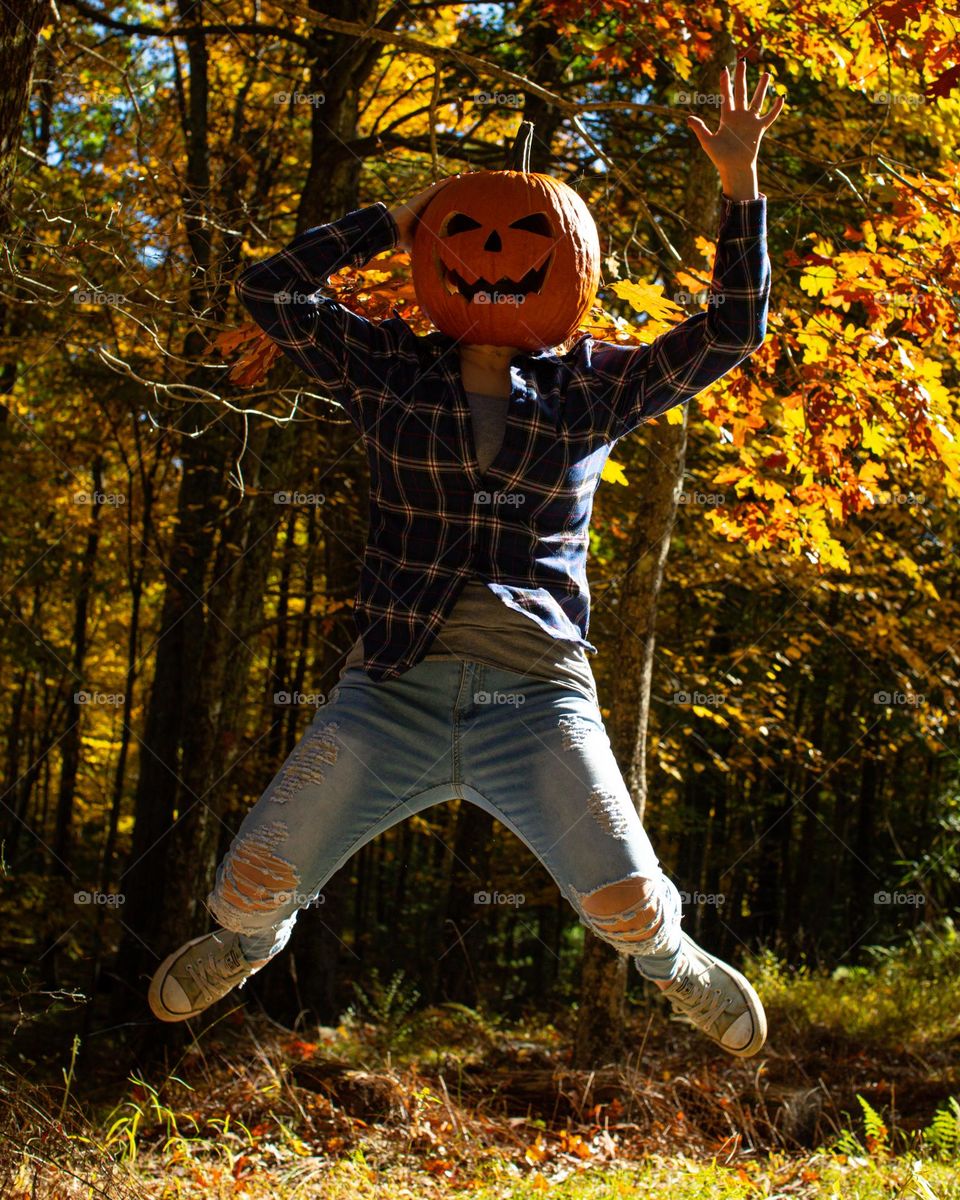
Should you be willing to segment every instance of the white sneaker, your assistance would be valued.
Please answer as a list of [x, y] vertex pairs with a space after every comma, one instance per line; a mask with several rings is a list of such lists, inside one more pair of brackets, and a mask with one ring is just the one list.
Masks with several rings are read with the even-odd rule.
[[732, 967], [707, 953], [681, 929], [682, 950], [679, 973], [660, 992], [668, 999], [679, 1018], [699, 1029], [724, 1049], [737, 1056], [748, 1057], [757, 1053], [765, 1043], [767, 1032], [766, 1017], [759, 997], [746, 978]]
[[230, 992], [235, 987], [239, 987], [270, 959], [251, 962], [244, 957], [239, 942], [239, 934], [220, 929], [187, 942], [163, 961], [157, 969], [150, 984], [148, 999], [151, 1010], [158, 1019], [170, 1022], [182, 1020], [195, 1016]]

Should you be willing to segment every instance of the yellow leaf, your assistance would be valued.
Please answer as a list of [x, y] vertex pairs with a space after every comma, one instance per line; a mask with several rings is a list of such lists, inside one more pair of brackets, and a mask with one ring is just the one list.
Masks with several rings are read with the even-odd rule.
[[919, 570], [916, 563], [911, 559], [904, 556], [893, 563], [893, 568], [904, 574], [909, 578], [915, 579], [919, 578]]
[[608, 458], [603, 467], [601, 475], [601, 479], [607, 481], [621, 484], [627, 487], [628, 481], [623, 466], [619, 463], [615, 462]]
[[834, 290], [837, 279], [836, 271], [830, 267], [818, 265], [806, 269], [800, 279], [800, 288], [812, 297], [818, 294], [826, 295]]
[[873, 460], [868, 460], [863, 464], [858, 472], [858, 479], [861, 485], [869, 489], [879, 479], [883, 478], [887, 473], [887, 469], [884, 463]]
[[683, 314], [684, 310], [666, 297], [661, 286], [633, 282], [626, 279], [612, 283], [611, 288], [619, 298], [627, 300], [636, 311], [647, 313], [655, 319], [665, 320], [676, 314]]
[[782, 499], [787, 493], [785, 488], [781, 485], [770, 479], [761, 479], [757, 478], [754, 483], [754, 490], [756, 494], [762, 497], [774, 500]]
[[797, 336], [798, 341], [804, 348], [803, 363], [815, 363], [827, 360], [831, 345], [827, 338], [819, 335], [807, 332], [800, 332]]

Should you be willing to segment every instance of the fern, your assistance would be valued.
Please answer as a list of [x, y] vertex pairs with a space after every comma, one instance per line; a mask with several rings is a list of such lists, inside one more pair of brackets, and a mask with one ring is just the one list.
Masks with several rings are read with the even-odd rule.
[[946, 1108], [938, 1109], [934, 1115], [931, 1124], [924, 1129], [922, 1135], [924, 1145], [929, 1147], [940, 1157], [946, 1159], [960, 1155], [960, 1104], [955, 1097], [951, 1097]]
[[357, 997], [357, 1004], [349, 1007], [346, 1014], [355, 1019], [365, 1019], [375, 1026], [375, 1033], [371, 1039], [380, 1051], [398, 1047], [412, 1032], [415, 1022], [410, 1015], [421, 994], [413, 985], [403, 987], [404, 970], [399, 968], [385, 987], [380, 980], [378, 969], [374, 967], [370, 972], [370, 982], [366, 990], [354, 980], [352, 985]]
[[866, 1144], [868, 1151], [872, 1154], [877, 1152], [882, 1153], [888, 1149], [887, 1141], [888, 1135], [888, 1130], [882, 1118], [864, 1097], [858, 1093], [857, 1099], [863, 1109], [866, 1137]]

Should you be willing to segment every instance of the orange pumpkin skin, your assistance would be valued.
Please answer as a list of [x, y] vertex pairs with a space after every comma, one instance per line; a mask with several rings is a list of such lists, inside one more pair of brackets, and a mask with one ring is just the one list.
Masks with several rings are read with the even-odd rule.
[[595, 299], [600, 277], [600, 246], [595, 222], [585, 203], [573, 189], [551, 176], [517, 170], [480, 171], [454, 179], [437, 193], [420, 215], [413, 241], [412, 272], [417, 301], [439, 330], [466, 343], [511, 346], [528, 351], [560, 345], [576, 330]]

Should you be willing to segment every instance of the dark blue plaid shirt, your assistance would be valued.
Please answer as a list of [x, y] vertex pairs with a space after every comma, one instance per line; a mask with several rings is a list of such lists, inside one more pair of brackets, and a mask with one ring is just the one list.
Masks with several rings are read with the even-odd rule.
[[364, 669], [374, 681], [397, 677], [422, 659], [467, 579], [475, 573], [509, 606], [524, 613], [548, 633], [598, 652], [587, 639], [590, 601], [586, 568], [593, 497], [613, 444], [643, 422], [693, 397], [756, 350], [765, 338], [770, 282], [766, 237], [766, 196], [735, 202], [723, 194], [709, 306], [645, 345], [623, 346], [582, 335], [567, 353], [521, 351], [511, 361], [512, 390], [502, 446], [485, 473], [480, 474], [455, 339], [439, 331], [418, 336], [399, 315], [375, 324], [321, 292], [332, 272], [396, 246], [397, 228], [385, 204], [379, 202], [302, 233], [275, 255], [245, 268], [236, 282], [237, 295], [259, 326], [344, 409], [363, 440], [370, 466], [370, 524], [353, 616], [365, 650]]

